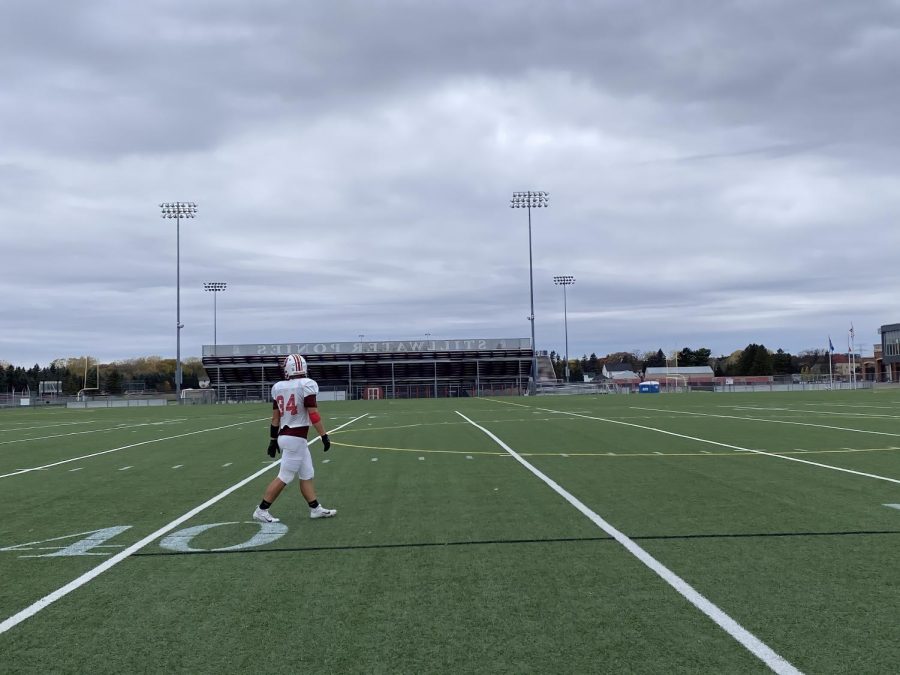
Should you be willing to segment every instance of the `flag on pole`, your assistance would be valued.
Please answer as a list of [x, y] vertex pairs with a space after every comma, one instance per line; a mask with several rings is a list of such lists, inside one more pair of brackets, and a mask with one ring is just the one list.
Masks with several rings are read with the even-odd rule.
[[829, 348], [831, 352], [835, 352], [835, 348], [831, 339], [829, 335], [828, 339], [829, 343]]

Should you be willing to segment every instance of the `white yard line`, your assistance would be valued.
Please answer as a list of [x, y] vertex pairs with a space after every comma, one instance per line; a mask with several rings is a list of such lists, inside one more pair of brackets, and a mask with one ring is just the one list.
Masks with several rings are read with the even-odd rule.
[[896, 407], [890, 406], [885, 406], [862, 404], [842, 404], [836, 403], [825, 402], [821, 403], [811, 403], [805, 404], [811, 406], [832, 406], [839, 407], [862, 408], [897, 410]]
[[101, 429], [97, 429], [75, 432], [71, 432], [40, 437], [32, 437], [21, 439], [10, 440], [4, 441], [0, 441], [0, 445], [4, 445], [29, 442], [43, 440], [72, 436], [123, 430], [128, 429], [133, 429], [137, 427], [156, 426], [163, 426], [159, 423], [141, 423], [137, 424], [112, 427]]
[[900, 416], [876, 413], [856, 412], [848, 412], [828, 410], [795, 409], [778, 407], [761, 407], [733, 406], [732, 410], [744, 410], [762, 412], [785, 412], [798, 413], [804, 415], [844, 416], [862, 418], [875, 418], [900, 419]]
[[42, 429], [65, 426], [88, 424], [96, 423], [98, 420], [88, 420], [84, 421], [68, 422], [63, 423], [42, 425], [27, 427], [23, 427], [4, 429], [0, 429], [0, 433], [7, 433], [27, 430]]
[[268, 418], [258, 418], [224, 426], [188, 432], [182, 434], [144, 441], [90, 454], [64, 460], [36, 467], [28, 468], [5, 474], [0, 474], [0, 479], [49, 468], [60, 465], [135, 447], [161, 442], [178, 438], [220, 430], [257, 422], [262, 421]]
[[[645, 430], [694, 441], [731, 449], [742, 452], [748, 452], [766, 456], [780, 458], [785, 460], [870, 478], [900, 484], [900, 480], [879, 475], [862, 472], [790, 456], [753, 449], [687, 435], [648, 426], [635, 424], [612, 419], [573, 413], [564, 413], [571, 415]], [[510, 402], [507, 405], [524, 405]], [[700, 413], [685, 413], [689, 414], [704, 415]], [[709, 415], [713, 417], [721, 417], [718, 415]], [[733, 416], [720, 416], [724, 418]], [[749, 419], [739, 417], [736, 419]]]
[[623, 533], [618, 530], [562, 487], [531, 464], [493, 433], [470, 419], [461, 413], [456, 411], [466, 421], [483, 432], [527, 469], [614, 539], [673, 588], [773, 671], [780, 674], [797, 674], [801, 673], [793, 665], [744, 628], [722, 610]]
[[[12, 616], [0, 622], [0, 634], [4, 633], [66, 595], [79, 588], [178, 526], [257, 478], [281, 461], [280, 459], [272, 462], [263, 468], [228, 488], [132, 545], [60, 588], [44, 597]], [[362, 415], [334, 429], [340, 429], [365, 416]]]

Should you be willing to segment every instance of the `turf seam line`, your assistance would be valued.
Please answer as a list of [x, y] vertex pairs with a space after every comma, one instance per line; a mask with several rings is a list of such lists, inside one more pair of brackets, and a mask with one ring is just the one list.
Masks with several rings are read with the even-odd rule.
[[61, 465], [67, 463], [73, 462], [122, 450], [184, 437], [214, 431], [220, 430], [257, 422], [262, 421], [269, 418], [257, 418], [223, 426], [189, 432], [172, 436], [138, 442], [99, 452], [68, 459], [45, 465], [19, 470], [9, 473], [0, 475], [0, 479], [49, 468]]
[[267, 553], [331, 551], [387, 549], [420, 548], [455, 547], [473, 545], [483, 545], [553, 543], [594, 542], [613, 542], [612, 537], [572, 537], [566, 538], [508, 540], [488, 540], [409, 543], [333, 546], [291, 547], [272, 548], [238, 549], [229, 551], [201, 550], [185, 552], [167, 551], [135, 554], [134, 557], [151, 557], [185, 555], [208, 555], [242, 553]]
[[[160, 537], [265, 473], [282, 461], [278, 459], [216, 495], [202, 504], [194, 508], [95, 567], [0, 623], [0, 634], [4, 633], [56, 601], [82, 586]], [[369, 414], [366, 413], [336, 428], [345, 427]], [[317, 441], [318, 437], [309, 443]]]
[[479, 425], [458, 411], [454, 412], [483, 432], [532, 473], [588, 518], [596, 525], [612, 537], [698, 609], [705, 614], [774, 672], [780, 675], [799, 675], [800, 671], [695, 589], [680, 577], [666, 567], [640, 546], [601, 517], [566, 490], [527, 461], [491, 431]]
[[[435, 542], [420, 542], [389, 544], [375, 544], [293, 547], [252, 548], [229, 550], [159, 551], [132, 554], [132, 558], [145, 558], [186, 555], [219, 555], [343, 551], [474, 546], [520, 545], [526, 544], [603, 542], [615, 542], [611, 536], [603, 537], [573, 537], [538, 539], [486, 540]], [[636, 541], [654, 541], [706, 539], [763, 538], [862, 536], [887, 535], [900, 535], [900, 530], [873, 530], [868, 531], [814, 532], [733, 533], [723, 533], [668, 535], [632, 535], [630, 538]], [[900, 508], [900, 504], [896, 505], [884, 504], [896, 508]]]

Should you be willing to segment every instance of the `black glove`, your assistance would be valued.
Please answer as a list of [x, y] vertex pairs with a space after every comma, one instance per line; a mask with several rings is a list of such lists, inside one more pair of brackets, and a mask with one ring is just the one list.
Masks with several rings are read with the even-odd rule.
[[267, 449], [267, 453], [270, 457], [274, 458], [277, 452], [280, 452], [280, 447], [279, 447], [277, 439], [271, 439]]
[[323, 451], [327, 452], [330, 448], [331, 447], [331, 443], [329, 438], [327, 434], [323, 434], [321, 437], [322, 442], [323, 446]]

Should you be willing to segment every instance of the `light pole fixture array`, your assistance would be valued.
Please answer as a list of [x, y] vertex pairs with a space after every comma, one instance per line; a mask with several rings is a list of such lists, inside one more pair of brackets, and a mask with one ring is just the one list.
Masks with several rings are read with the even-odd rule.
[[204, 282], [204, 290], [213, 293], [214, 301], [214, 354], [217, 344], [217, 294], [226, 290], [227, 286], [227, 282]]
[[564, 297], [564, 317], [565, 339], [565, 378], [567, 383], [569, 380], [569, 365], [568, 342], [567, 319], [567, 309], [566, 286], [575, 284], [575, 280], [574, 276], [568, 275], [553, 276], [554, 283], [557, 285], [562, 286]]
[[176, 219], [176, 339], [176, 368], [175, 381], [177, 402], [181, 404], [182, 370], [180, 356], [180, 332], [183, 327], [180, 318], [180, 219], [185, 218], [196, 218], [197, 204], [193, 202], [169, 202], [159, 204], [161, 211], [161, 217], [165, 219]]
[[533, 278], [532, 230], [531, 225], [531, 208], [549, 207], [549, 193], [544, 191], [525, 191], [523, 192], [514, 192], [510, 201], [510, 208], [526, 208], [528, 212], [529, 258], [530, 293], [530, 316], [527, 317], [531, 324], [532, 362], [532, 377], [530, 385], [530, 393], [535, 395], [538, 374], [536, 356]]

